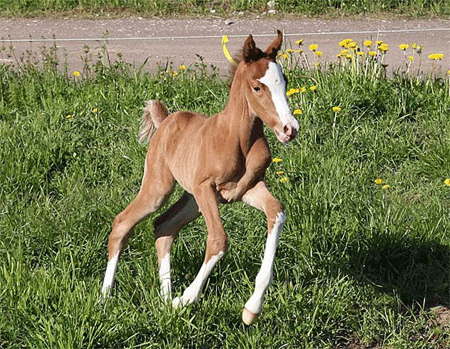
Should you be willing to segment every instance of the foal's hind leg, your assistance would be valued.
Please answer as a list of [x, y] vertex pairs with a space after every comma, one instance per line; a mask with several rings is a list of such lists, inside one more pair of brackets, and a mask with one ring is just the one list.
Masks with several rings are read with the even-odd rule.
[[255, 321], [261, 312], [265, 293], [272, 280], [274, 259], [279, 238], [280, 233], [283, 227], [286, 218], [282, 204], [271, 195], [264, 182], [259, 182], [243, 196], [242, 201], [264, 212], [267, 216], [268, 228], [268, 233], [264, 255], [260, 270], [256, 277], [254, 293], [246, 303], [243, 312], [242, 317], [245, 324], [250, 325]]
[[227, 250], [227, 243], [228, 239], [222, 225], [215, 192], [210, 185], [206, 184], [194, 190], [194, 196], [200, 210], [205, 219], [208, 233], [207, 241], [207, 245], [205, 257], [203, 264], [195, 279], [189, 287], [184, 291], [182, 296], [178, 297], [173, 300], [173, 306], [176, 307], [197, 301], [201, 293], [205, 283], [215, 264], [220, 260]]
[[166, 300], [171, 298], [171, 286], [170, 263], [170, 253], [173, 241], [177, 236], [179, 231], [183, 226], [197, 218], [200, 214], [197, 204], [194, 198], [191, 194], [184, 192], [180, 199], [165, 212], [154, 220], [154, 229], [156, 237], [156, 241], [155, 241], [158, 257], [159, 271], [159, 275], [161, 283], [161, 295]]
[[168, 168], [160, 162], [159, 166], [155, 166], [157, 163], [149, 167], [146, 160], [146, 168], [140, 191], [137, 196], [133, 201], [126, 209], [116, 216], [113, 223], [113, 227], [109, 237], [108, 248], [108, 263], [103, 284], [102, 292], [105, 297], [108, 291], [112, 287], [120, 253], [121, 253], [136, 224], [155, 211], [165, 202], [172, 192], [174, 185], [174, 179]]

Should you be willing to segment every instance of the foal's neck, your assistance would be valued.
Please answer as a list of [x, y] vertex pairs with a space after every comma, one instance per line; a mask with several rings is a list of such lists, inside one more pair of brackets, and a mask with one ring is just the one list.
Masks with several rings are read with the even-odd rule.
[[230, 136], [234, 141], [233, 143], [238, 144], [245, 156], [250, 149], [254, 141], [263, 135], [263, 124], [261, 120], [253, 114], [247, 101], [243, 87], [240, 82], [234, 82], [231, 87], [230, 92], [230, 97], [223, 111], [219, 115], [227, 125], [230, 131]]

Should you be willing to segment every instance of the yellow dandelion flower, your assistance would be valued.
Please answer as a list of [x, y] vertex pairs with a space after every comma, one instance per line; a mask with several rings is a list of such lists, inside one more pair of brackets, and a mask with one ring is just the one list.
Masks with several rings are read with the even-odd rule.
[[404, 51], [408, 49], [409, 47], [409, 45], [407, 44], [401, 44], [400, 43], [399, 48]]
[[363, 45], [367, 47], [371, 47], [372, 43], [372, 41], [371, 40], [368, 40], [364, 41]]
[[288, 58], [288, 54], [284, 53], [281, 55], [284, 59], [287, 59]]
[[301, 90], [292, 88], [286, 92], [286, 95], [289, 96], [293, 94], [301, 92], [299, 91]]
[[388, 184], [384, 185], [383, 184], [382, 189], [385, 190], [390, 188], [392, 187]]
[[413, 43], [412, 46], [413, 49], [416, 49], [417, 45], [416, 43]]
[[416, 49], [417, 53], [421, 54], [420, 53], [422, 52], [422, 46], [421, 45], [417, 45]]
[[346, 57], [346, 58], [350, 60], [354, 57], [350, 54], [347, 54]]
[[410, 55], [411, 56], [408, 56], [409, 61], [412, 61], [410, 62], [414, 61], [415, 57]]
[[444, 56], [443, 54], [439, 53], [434, 53], [436, 54], [431, 54], [427, 57], [429, 57], [429, 59], [434, 60], [441, 60]]
[[301, 109], [298, 109], [294, 110], [293, 114], [296, 115], [301, 115], [302, 114], [302, 110]]
[[346, 39], [341, 41], [340, 41], [338, 45], [342, 47], [347, 47], [349, 43], [350, 43], [354, 40], [350, 39]]
[[382, 40], [377, 40], [376, 43], [376, 45], [380, 45], [384, 43], [383, 42]]
[[97, 113], [98, 112], [98, 108], [93, 108], [92, 111], [93, 113]]
[[65, 117], [67, 118], [72, 118], [74, 116], [70, 114]]
[[279, 180], [281, 183], [284, 183], [288, 181], [288, 177], [284, 177]]
[[185, 71], [187, 69], [185, 65], [180, 65], [179, 68], [180, 71]]
[[304, 86], [302, 86], [300, 90], [301, 90], [302, 93], [305, 93], [306, 91], [306, 87]]
[[365, 53], [362, 51], [358, 51], [357, 54], [359, 56], [363, 56]]
[[80, 72], [79, 71], [75, 71], [74, 70], [73, 75], [76, 77], [80, 76]]
[[309, 47], [309, 49], [313, 51], [318, 50], [316, 49], [320, 46], [316, 44], [311, 44]]
[[357, 43], [353, 41], [352, 41], [348, 43], [347, 46], [352, 49], [358, 48], [357, 47]]
[[388, 50], [388, 44], [382, 44], [378, 46], [378, 50], [382, 52], [382, 53], [386, 53]]
[[369, 51], [368, 54], [372, 57], [376, 56], [377, 54], [377, 52], [375, 51]]
[[302, 45], [304, 40], [302, 39], [295, 41], [296, 44], [300, 46]]
[[280, 158], [276, 158], [278, 157], [274, 158], [272, 161], [275, 163], [278, 163], [284, 161]]
[[374, 180], [375, 184], [379, 185], [383, 184], [383, 180], [379, 178], [378, 178]]
[[444, 184], [448, 186], [450, 186], [450, 178], [448, 178], [444, 180]]
[[298, 49], [297, 51], [300, 55], [301, 53], [302, 55], [303, 51], [302, 49]]
[[317, 86], [315, 85], [314, 85], [310, 87], [311, 92], [312, 91], [316, 91], [317, 90]]
[[292, 49], [287, 49], [285, 52], [288, 54], [291, 54], [295, 51]]
[[332, 106], [332, 110], [335, 112], [340, 112], [342, 109], [338, 106], [334, 106], [333, 108]]
[[447, 71], [447, 75], [450, 76], [450, 69], [448, 70]]
[[322, 51], [315, 51], [316, 56], [320, 57], [321, 56], [323, 55]]
[[279, 175], [283, 175], [286, 173], [283, 171], [277, 171], [276, 173]]
[[180, 74], [176, 71], [173, 71], [172, 74], [173, 77], [175, 77]]

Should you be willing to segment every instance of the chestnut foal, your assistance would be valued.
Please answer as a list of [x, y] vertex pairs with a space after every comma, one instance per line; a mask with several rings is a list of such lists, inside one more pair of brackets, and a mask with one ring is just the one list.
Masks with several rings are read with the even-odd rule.
[[185, 191], [181, 198], [154, 221], [162, 297], [171, 300], [170, 253], [172, 244], [181, 228], [203, 213], [208, 233], [204, 262], [196, 278], [180, 297], [175, 298], [172, 302], [175, 307], [181, 306], [197, 301], [207, 278], [214, 266], [226, 252], [228, 239], [221, 222], [218, 204], [241, 200], [247, 204], [263, 211], [267, 215], [268, 227], [267, 241], [261, 268], [256, 278], [255, 291], [245, 305], [242, 316], [244, 323], [251, 325], [261, 313], [264, 295], [272, 279], [274, 258], [281, 229], [285, 221], [283, 205], [271, 195], [263, 180], [265, 172], [271, 161], [269, 146], [263, 132], [263, 121], [271, 128], [282, 143], [286, 143], [296, 136], [299, 126], [288, 106], [286, 95], [286, 81], [280, 67], [275, 60], [282, 43], [282, 33], [277, 30], [278, 36], [264, 52], [258, 48], [250, 34], [243, 45], [242, 58], [235, 69], [230, 90], [230, 98], [224, 110], [215, 116], [208, 118], [200, 114], [182, 111], [169, 115], [165, 106], [160, 101], [149, 101], [144, 113], [141, 129], [141, 138], [150, 142], [145, 162], [144, 173], [140, 191], [132, 203], [115, 218], [108, 246], [109, 259], [102, 290], [105, 297], [112, 286], [119, 256], [136, 224], [161, 207], [169, 197], [177, 181]]

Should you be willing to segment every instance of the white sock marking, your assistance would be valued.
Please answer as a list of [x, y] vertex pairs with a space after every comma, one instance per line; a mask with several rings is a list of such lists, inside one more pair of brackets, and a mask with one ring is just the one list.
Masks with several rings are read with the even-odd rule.
[[286, 216], [284, 212], [279, 212], [276, 217], [275, 223], [271, 231], [268, 235], [264, 253], [264, 255], [260, 270], [255, 281], [255, 289], [253, 294], [245, 305], [245, 308], [254, 314], [260, 314], [261, 312], [265, 293], [272, 280], [273, 272], [273, 265], [280, 233], [286, 220]]
[[104, 298], [107, 296], [107, 292], [111, 289], [113, 284], [114, 278], [116, 272], [119, 256], [119, 252], [117, 252], [109, 261], [107, 265], [107, 269], [106, 270], [102, 289], [102, 293]]
[[173, 305], [175, 308], [181, 305], [183, 306], [187, 304], [196, 302], [200, 296], [205, 283], [213, 268], [216, 263], [221, 259], [225, 252], [221, 251], [216, 255], [211, 257], [209, 261], [203, 264], [200, 270], [195, 279], [192, 283], [183, 293], [182, 297], [178, 297], [173, 300]]
[[171, 280], [170, 259], [170, 253], [167, 253], [162, 259], [160, 264], [159, 273], [160, 280], [161, 284], [161, 294], [164, 300], [171, 299]]
[[283, 76], [281, 68], [277, 63], [273, 62], [269, 62], [268, 68], [264, 76], [259, 81], [268, 87], [271, 93], [273, 101], [281, 122], [283, 126], [290, 125], [297, 130], [299, 129], [299, 125], [297, 120], [293, 116], [289, 107], [286, 95], [286, 82]]

